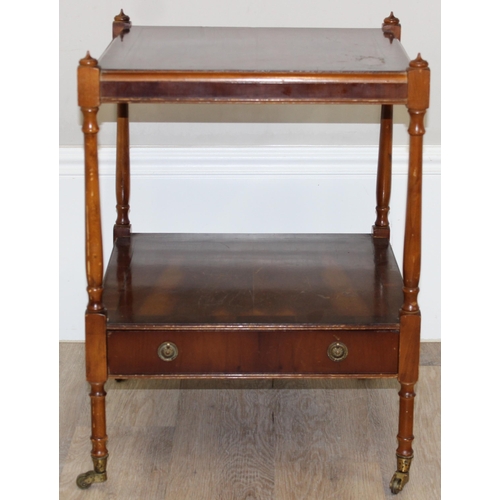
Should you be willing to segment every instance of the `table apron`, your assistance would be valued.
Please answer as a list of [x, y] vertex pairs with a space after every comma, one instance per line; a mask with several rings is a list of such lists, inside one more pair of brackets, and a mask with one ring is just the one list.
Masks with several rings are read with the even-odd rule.
[[267, 103], [271, 102], [292, 103], [366, 103], [389, 104], [403, 104], [407, 103], [408, 87], [406, 83], [394, 83], [372, 82], [365, 83], [335, 82], [274, 83], [206, 81], [101, 81], [100, 86], [101, 103], [116, 102], [252, 102]]

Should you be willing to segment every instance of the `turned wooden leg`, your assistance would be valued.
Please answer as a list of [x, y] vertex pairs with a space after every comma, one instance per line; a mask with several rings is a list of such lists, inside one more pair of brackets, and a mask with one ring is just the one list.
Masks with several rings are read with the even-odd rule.
[[[373, 238], [390, 239], [390, 230], [388, 217], [391, 192], [392, 170], [393, 117], [393, 105], [382, 105], [381, 110], [380, 130], [376, 196], [377, 204], [376, 208], [377, 218], [372, 230]], [[389, 38], [392, 44], [393, 39], [401, 40], [401, 26], [398, 20], [391, 11], [390, 16], [385, 18], [382, 27], [385, 36]]]
[[128, 215], [129, 211], [130, 183], [129, 131], [128, 103], [119, 103], [117, 106], [117, 145], [116, 168], [116, 203], [117, 217], [113, 233], [115, 241], [119, 237], [126, 237], [130, 236], [131, 227]]
[[399, 426], [397, 438], [399, 444], [396, 452], [397, 468], [391, 480], [390, 487], [392, 493], [396, 494], [400, 492], [409, 480], [409, 472], [413, 456], [412, 442], [414, 438], [413, 433], [414, 405], [415, 394], [414, 389], [415, 384], [401, 382], [401, 389], [399, 393], [400, 400], [399, 411]]
[[388, 217], [391, 192], [392, 168], [392, 147], [393, 125], [393, 105], [383, 105], [381, 111], [380, 135], [376, 195], [377, 204], [376, 208], [377, 216], [376, 221], [373, 227], [373, 237], [389, 239], [390, 235], [389, 221]]
[[408, 109], [410, 116], [409, 132], [410, 136], [409, 168], [403, 262], [403, 290], [404, 300], [400, 313], [400, 342], [398, 379], [401, 385], [400, 398], [397, 458], [397, 469], [390, 483], [392, 494], [401, 491], [409, 479], [409, 471], [413, 455], [413, 430], [415, 387], [418, 377], [421, 318], [418, 300], [421, 258], [422, 179], [422, 158], [424, 127], [424, 118], [429, 99], [429, 73], [428, 64], [419, 56], [411, 62], [408, 71], [409, 92], [408, 99]]
[[90, 383], [91, 421], [91, 434], [90, 438], [92, 443], [91, 456], [94, 465], [94, 469], [78, 476], [77, 485], [84, 489], [89, 487], [94, 483], [104, 482], [107, 478], [106, 469], [108, 454], [107, 446], [105, 398], [106, 394], [104, 387], [107, 377], [106, 354], [106, 316], [102, 314], [92, 314], [86, 313], [86, 357], [87, 379]]
[[80, 61], [78, 72], [78, 98], [83, 116], [83, 121], [85, 164], [85, 245], [88, 302], [85, 317], [86, 374], [91, 387], [90, 397], [91, 401], [91, 438], [92, 446], [91, 455], [94, 466], [93, 470], [78, 476], [77, 485], [81, 488], [88, 488], [93, 482], [102, 482], [106, 480], [106, 464], [108, 453], [106, 446], [107, 441], [106, 430], [104, 385], [107, 379], [106, 324], [106, 312], [102, 303], [103, 257], [103, 249], [101, 225], [97, 141], [98, 128], [97, 115], [99, 104], [99, 70], [96, 60], [88, 55]]
[[77, 477], [77, 484], [80, 488], [85, 489], [89, 487], [94, 483], [99, 483], [107, 480], [107, 475], [106, 470], [108, 454], [106, 446], [107, 440], [106, 429], [105, 406], [105, 397], [104, 384], [100, 383], [91, 383], [91, 390], [90, 394], [91, 402], [91, 410], [92, 432], [91, 436], [92, 448], [91, 455], [94, 467], [94, 469], [82, 474]]

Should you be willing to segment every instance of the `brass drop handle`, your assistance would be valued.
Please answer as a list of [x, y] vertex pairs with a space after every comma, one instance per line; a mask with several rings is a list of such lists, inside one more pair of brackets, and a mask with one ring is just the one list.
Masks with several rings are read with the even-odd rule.
[[159, 347], [157, 352], [159, 357], [164, 361], [173, 361], [177, 357], [178, 353], [178, 349], [176, 345], [172, 342], [163, 342]]
[[334, 342], [328, 347], [327, 352], [329, 358], [333, 361], [338, 362], [343, 360], [347, 357], [348, 353], [347, 347], [344, 343], [340, 342]]

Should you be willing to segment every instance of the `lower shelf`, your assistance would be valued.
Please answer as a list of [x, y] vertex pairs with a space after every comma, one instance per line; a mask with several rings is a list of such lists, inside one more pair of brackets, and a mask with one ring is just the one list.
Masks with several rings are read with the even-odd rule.
[[105, 276], [103, 300], [108, 313], [108, 324], [111, 329], [143, 329], [145, 325], [280, 325], [342, 326], [378, 329], [399, 329], [399, 310], [403, 302], [402, 279], [390, 245], [384, 240], [375, 240], [368, 234], [309, 234], [287, 235], [252, 234], [246, 235], [222, 234], [134, 234], [129, 238], [121, 238], [116, 241]]
[[[368, 234], [235, 235], [231, 234], [134, 234], [129, 238], [118, 238], [105, 275], [103, 300], [107, 310], [108, 365], [111, 376], [236, 376], [349, 376], [389, 376], [397, 373], [399, 345], [399, 309], [403, 301], [401, 276], [388, 241], [374, 239]], [[158, 348], [165, 343], [176, 352], [175, 359], [165, 361], [158, 356]], [[329, 349], [345, 349], [347, 356], [340, 361], [328, 355]]]

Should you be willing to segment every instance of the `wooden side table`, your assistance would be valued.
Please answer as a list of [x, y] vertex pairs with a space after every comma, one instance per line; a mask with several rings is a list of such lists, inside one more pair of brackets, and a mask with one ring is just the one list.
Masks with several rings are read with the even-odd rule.
[[[93, 470], [79, 476], [76, 483], [82, 488], [107, 480], [106, 463], [105, 383], [108, 377], [123, 378], [360, 377], [364, 378], [397, 377], [401, 385], [397, 459], [397, 469], [391, 481], [392, 493], [400, 492], [408, 480], [412, 458], [414, 387], [418, 377], [420, 330], [420, 309], [417, 301], [421, 251], [421, 194], [424, 117], [429, 101], [430, 70], [420, 55], [411, 62], [400, 44], [400, 22], [391, 14], [379, 29], [339, 29], [134, 27], [122, 10], [113, 23], [113, 40], [98, 61], [87, 54], [78, 67], [78, 101], [82, 111], [85, 148], [86, 262], [89, 301], [86, 311], [86, 372], [91, 391]], [[381, 106], [380, 145], [376, 193], [376, 220], [370, 234], [133, 234], [128, 216], [130, 185], [128, 107], [129, 102], [319, 103], [367, 103]], [[101, 103], [117, 103], [117, 156], [116, 179], [117, 217], [114, 227], [114, 248], [104, 276], [97, 148], [97, 113]], [[391, 248], [388, 216], [391, 185], [392, 120], [393, 105], [405, 105], [410, 113], [410, 151], [403, 268], [401, 275]]]

